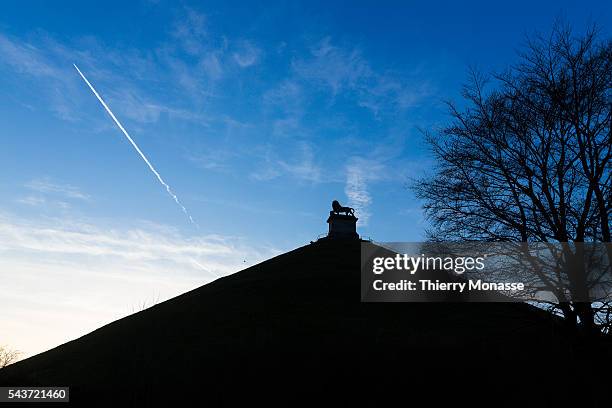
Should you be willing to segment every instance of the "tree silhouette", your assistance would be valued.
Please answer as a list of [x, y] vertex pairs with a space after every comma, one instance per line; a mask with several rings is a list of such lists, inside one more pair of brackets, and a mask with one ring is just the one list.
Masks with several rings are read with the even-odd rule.
[[[466, 106], [460, 109], [455, 103], [446, 103], [453, 121], [438, 132], [426, 132], [426, 138], [432, 149], [437, 165], [433, 175], [419, 180], [414, 185], [417, 196], [424, 200], [426, 214], [433, 227], [427, 232], [432, 239], [443, 240], [579, 243], [584, 242], [611, 242], [610, 222], [612, 207], [611, 169], [612, 149], [612, 43], [609, 38], [601, 39], [596, 27], [589, 28], [584, 35], [574, 36], [570, 27], [558, 22], [547, 37], [540, 35], [529, 38], [517, 64], [510, 67], [503, 73], [487, 76], [472, 70], [469, 80], [462, 93]], [[610, 328], [601, 318], [610, 315], [606, 305], [561, 299], [556, 306], [571, 326], [593, 333], [599, 325]], [[573, 274], [573, 289], [588, 288], [585, 275]], [[608, 259], [612, 259], [608, 245]]]
[[20, 354], [20, 352], [8, 348], [4, 346], [0, 346], [0, 369], [4, 368], [5, 367], [14, 362], [16, 362]]

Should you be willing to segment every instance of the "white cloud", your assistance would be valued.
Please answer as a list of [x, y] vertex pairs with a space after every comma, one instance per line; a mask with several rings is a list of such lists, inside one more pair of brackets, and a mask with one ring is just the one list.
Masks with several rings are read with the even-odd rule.
[[282, 159], [277, 157], [270, 146], [265, 152], [263, 162], [260, 168], [250, 173], [250, 178], [257, 181], [268, 181], [282, 176], [286, 176], [301, 181], [316, 183], [322, 182], [321, 175], [322, 171], [320, 166], [317, 161], [312, 147], [309, 143], [303, 141], [295, 143], [298, 148], [297, 152], [285, 151]]
[[269, 181], [275, 179], [281, 175], [281, 171], [271, 167], [267, 166], [265, 167], [254, 171], [249, 174], [249, 178], [256, 181]]
[[29, 196], [22, 197], [15, 200], [17, 203], [22, 204], [33, 207], [37, 207], [41, 209], [50, 210], [59, 210], [64, 211], [68, 210], [72, 208], [71, 204], [65, 201], [59, 200], [49, 199], [41, 195], [27, 195]]
[[223, 149], [210, 149], [209, 152], [186, 156], [190, 161], [194, 163], [200, 168], [206, 170], [223, 172], [227, 172], [230, 168], [231, 160], [237, 155], [234, 151]]
[[359, 221], [362, 226], [367, 226], [371, 217], [370, 206], [373, 200], [369, 190], [371, 182], [379, 180], [384, 177], [383, 172], [385, 166], [378, 161], [371, 159], [365, 159], [361, 157], [352, 157], [349, 161], [346, 167], [346, 173], [345, 192], [349, 201], [347, 205], [354, 208], [357, 216], [359, 217]]
[[[85, 52], [82, 45], [76, 46], [59, 42], [39, 31], [28, 44], [0, 33], [0, 67], [4, 64], [17, 73], [36, 80], [37, 98], [46, 98], [48, 109], [61, 119], [72, 121], [84, 118], [83, 101], [90, 101], [91, 96], [84, 91], [82, 83], [75, 74], [72, 63], [76, 61], [83, 70], [99, 87], [102, 94], [108, 96], [109, 104], [124, 117], [143, 124], [156, 123], [163, 112], [172, 118], [195, 122], [206, 125], [208, 120], [198, 110], [185, 107], [185, 98], [175, 99], [178, 105], [173, 105], [168, 97], [155, 96], [147, 88], [154, 82], [156, 89], [168, 88], [168, 94], [172, 94], [177, 83], [201, 99], [204, 87], [201, 72], [210, 80], [218, 79], [222, 73], [220, 63], [215, 61], [215, 55], [200, 49], [195, 62], [186, 63], [180, 58], [173, 55], [173, 51], [162, 47], [154, 50], [118, 49], [109, 47], [94, 38], [88, 38]], [[194, 48], [205, 34], [203, 17], [190, 10], [186, 15], [186, 20], [173, 34], [180, 44], [192, 35], [193, 44], [184, 46]], [[209, 54], [213, 56], [209, 61], [204, 57]], [[106, 120], [100, 114], [97, 119]]]
[[207, 38], [206, 21], [206, 16], [190, 8], [187, 8], [182, 19], [176, 22], [172, 34], [179, 42], [184, 50], [191, 55], [199, 55], [204, 49], [205, 39]]
[[40, 193], [53, 194], [65, 197], [69, 199], [85, 200], [90, 200], [90, 196], [81, 192], [78, 188], [68, 184], [61, 184], [55, 183], [47, 179], [40, 179], [36, 180], [32, 180], [24, 186], [29, 189]]
[[372, 71], [369, 65], [358, 49], [346, 50], [332, 45], [329, 36], [311, 48], [311, 58], [295, 60], [293, 64], [293, 68], [298, 75], [306, 79], [313, 80], [325, 84], [331, 88], [334, 95], [346, 88], [353, 88], [357, 86], [359, 82], [372, 75]]
[[[66, 69], [62, 69], [51, 56], [56, 49], [55, 44], [46, 44], [46, 37], [35, 43], [28, 43], [15, 40], [0, 34], [0, 66], [4, 64], [8, 66], [17, 73], [27, 77], [41, 80], [37, 87], [37, 97], [44, 97], [48, 99], [49, 110], [62, 119], [74, 122], [75, 101], [75, 88], [72, 83]], [[27, 104], [31, 101], [23, 101]]]
[[40, 255], [74, 255], [87, 257], [91, 260], [97, 257], [112, 258], [114, 262], [119, 260], [152, 263], [160, 261], [169, 262], [193, 272], [198, 272], [192, 266], [194, 260], [208, 265], [209, 270], [220, 276], [231, 271], [232, 266], [236, 266], [238, 248], [229, 240], [216, 236], [209, 236], [186, 239], [175, 233], [137, 228], [124, 230], [102, 229], [89, 224], [68, 223], [64, 220], [54, 225], [44, 225], [19, 221], [12, 221], [5, 218], [0, 220], [0, 245], [3, 250], [35, 251]]
[[7, 37], [0, 34], [0, 52], [3, 57], [1, 61], [12, 66], [18, 72], [25, 73], [36, 76], [41, 76], [59, 78], [59, 71], [48, 61], [43, 56], [43, 52], [37, 47], [31, 44], [25, 43], [18, 43], [11, 40]]
[[47, 201], [44, 197], [40, 196], [35, 196], [32, 195], [28, 196], [17, 199], [17, 202], [27, 205], [32, 206], [40, 206], [44, 205], [48, 202]]
[[279, 166], [291, 176], [299, 180], [314, 182], [321, 182], [321, 170], [315, 159], [312, 147], [310, 144], [303, 142], [299, 143], [301, 153], [299, 157], [292, 161], [279, 160]]
[[222, 77], [223, 73], [223, 69], [219, 60], [219, 56], [216, 53], [212, 52], [206, 55], [200, 62], [201, 67], [212, 80], [218, 80]]
[[369, 206], [372, 201], [371, 197], [367, 189], [367, 183], [364, 174], [365, 170], [359, 167], [350, 164], [347, 168], [345, 191], [349, 201], [348, 206], [353, 207], [360, 220], [361, 226], [367, 226], [370, 217]]
[[162, 301], [206, 283], [220, 276], [232, 273], [277, 254], [279, 251], [269, 248], [255, 248], [244, 244], [240, 238], [214, 235], [186, 237], [173, 228], [149, 223], [131, 227], [111, 228], [88, 222], [79, 222], [66, 218], [24, 219], [0, 212], [0, 294], [0, 319], [2, 326], [3, 341], [24, 352], [26, 357], [82, 335], [100, 326], [130, 313], [141, 304], [158, 298]]
[[251, 66], [257, 63], [260, 58], [261, 54], [261, 50], [254, 45], [249, 41], [241, 41], [238, 46], [236, 50], [232, 54], [234, 61], [242, 68], [246, 68]]
[[263, 106], [271, 121], [271, 131], [273, 136], [285, 137], [288, 136], [295, 138], [301, 135], [304, 130], [301, 123], [302, 118], [304, 114], [304, 103], [303, 96], [304, 92], [302, 88], [296, 81], [290, 80], [284, 80], [274, 87], [263, 93], [262, 98]]
[[406, 78], [400, 76], [393, 72], [381, 71], [372, 67], [369, 62], [358, 47], [343, 47], [333, 44], [329, 36], [310, 47], [310, 56], [294, 60], [292, 66], [296, 77], [306, 81], [321, 85], [330, 90], [333, 97], [344, 92], [348, 93], [357, 105], [372, 111], [376, 117], [387, 112], [391, 113], [413, 107], [422, 102], [424, 98], [431, 95], [432, 91], [428, 81], [421, 76], [421, 69], [412, 70]]
[[265, 106], [269, 108], [280, 108], [284, 111], [294, 111], [301, 106], [302, 94], [302, 88], [297, 82], [290, 80], [284, 80], [275, 87], [265, 92], [262, 97]]

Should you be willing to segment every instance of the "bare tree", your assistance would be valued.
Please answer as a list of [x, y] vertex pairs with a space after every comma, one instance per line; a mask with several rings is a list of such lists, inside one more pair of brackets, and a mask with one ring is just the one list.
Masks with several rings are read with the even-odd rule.
[[20, 354], [20, 352], [15, 350], [10, 349], [4, 346], [0, 346], [0, 369], [1, 369], [17, 361], [18, 358]]
[[[506, 72], [487, 77], [474, 71], [462, 92], [467, 106], [461, 109], [449, 101], [448, 106], [452, 119], [451, 123], [440, 131], [425, 133], [437, 163], [433, 176], [417, 181], [414, 186], [417, 196], [425, 200], [425, 211], [433, 226], [428, 235], [439, 240], [583, 243], [588, 242], [611, 242], [610, 222], [612, 209], [611, 166], [612, 154], [612, 42], [608, 39], [601, 39], [596, 28], [589, 29], [584, 35], [575, 37], [569, 27], [563, 24], [556, 24], [549, 36], [536, 36], [529, 39], [518, 64], [508, 68]], [[569, 324], [589, 332], [595, 332], [604, 311], [590, 303], [559, 299], [558, 307]], [[582, 291], [589, 289], [584, 275], [573, 273], [571, 290]]]

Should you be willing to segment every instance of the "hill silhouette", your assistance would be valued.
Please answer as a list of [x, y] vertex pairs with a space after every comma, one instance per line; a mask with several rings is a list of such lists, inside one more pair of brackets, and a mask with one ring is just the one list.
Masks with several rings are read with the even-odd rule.
[[[182, 406], [189, 404], [220, 406], [255, 403], [302, 405], [376, 406], [389, 400], [412, 400], [425, 397], [429, 403], [461, 400], [503, 406], [562, 406], [568, 397], [601, 398], [597, 383], [583, 373], [595, 373], [604, 361], [610, 361], [609, 351], [596, 363], [581, 357], [581, 349], [554, 319], [541, 310], [521, 303], [360, 303], [360, 242], [356, 240], [321, 240], [271, 259], [114, 322], [80, 338], [0, 370], [0, 385], [39, 385], [70, 386], [71, 406]], [[560, 387], [559, 381], [570, 381], [578, 386]]]

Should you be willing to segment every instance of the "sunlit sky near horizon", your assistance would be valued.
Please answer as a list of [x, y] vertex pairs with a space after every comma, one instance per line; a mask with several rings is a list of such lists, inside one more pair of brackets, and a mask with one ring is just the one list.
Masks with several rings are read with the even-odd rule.
[[[327, 229], [325, 222], [332, 199], [357, 208], [359, 233], [379, 241], [422, 241], [425, 225], [419, 203], [406, 187], [411, 177], [421, 176], [432, 166], [419, 129], [434, 129], [448, 122], [443, 100], [458, 100], [469, 65], [488, 71], [499, 70], [514, 62], [527, 33], [549, 30], [557, 17], [565, 18], [580, 33], [590, 23], [597, 23], [607, 36], [612, 16], [608, 2], [437, 2], [370, 3], [338, 2], [179, 2], [142, 0], [133, 2], [3, 1], [0, 5], [0, 263], [0, 341], [29, 356], [79, 336], [117, 318], [313, 240]], [[79, 66], [199, 225], [193, 226], [109, 117], [74, 69], [73, 62]]]

